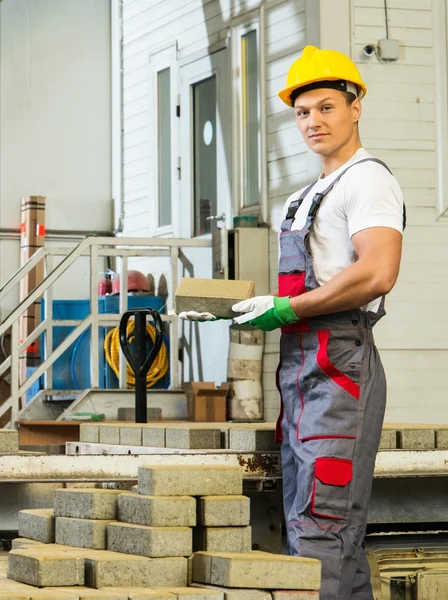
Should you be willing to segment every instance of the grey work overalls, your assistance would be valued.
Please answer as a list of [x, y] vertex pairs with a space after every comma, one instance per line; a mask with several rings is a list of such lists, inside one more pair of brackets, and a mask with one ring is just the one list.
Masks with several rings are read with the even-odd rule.
[[[281, 395], [281, 412], [277, 426], [277, 440], [282, 442], [283, 495], [289, 554], [316, 558], [322, 561], [322, 577], [321, 600], [373, 600], [368, 562], [363, 548], [368, 504], [370, 498], [375, 459], [379, 444], [386, 402], [386, 384], [384, 372], [372, 335], [372, 326], [385, 314], [383, 297], [378, 313], [355, 310], [310, 318], [283, 327], [280, 345], [280, 363], [277, 373], [277, 386]], [[314, 185], [308, 187], [298, 200], [291, 202], [287, 215], [282, 224], [280, 237], [279, 296], [296, 296], [319, 287], [308, 248], [307, 240], [322, 200], [347, 170], [366, 160], [382, 163], [376, 159], [363, 159], [345, 169], [325, 191], [314, 196], [304, 229], [291, 230], [296, 211]]]

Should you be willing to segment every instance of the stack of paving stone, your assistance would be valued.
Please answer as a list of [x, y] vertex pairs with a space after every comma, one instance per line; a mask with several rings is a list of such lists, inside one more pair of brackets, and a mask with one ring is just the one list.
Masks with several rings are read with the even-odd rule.
[[0, 453], [17, 453], [19, 450], [19, 444], [18, 431], [13, 429], [0, 429]]
[[320, 561], [251, 551], [251, 532], [249, 522], [249, 499], [242, 495], [242, 470], [237, 467], [156, 466], [139, 468], [138, 493], [133, 493], [92, 488], [56, 490], [53, 510], [47, 509], [24, 511], [19, 512], [19, 539], [14, 541], [9, 557], [8, 577], [19, 585], [50, 588], [63, 599], [67, 593], [79, 599], [102, 598], [116, 599], [229, 600], [317, 600], [320, 583]]

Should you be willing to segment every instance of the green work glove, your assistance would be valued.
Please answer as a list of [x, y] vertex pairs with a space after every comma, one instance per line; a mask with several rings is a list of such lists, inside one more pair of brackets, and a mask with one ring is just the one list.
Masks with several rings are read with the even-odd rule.
[[259, 296], [235, 304], [232, 308], [233, 312], [244, 313], [234, 319], [235, 323], [240, 324], [248, 324], [265, 331], [271, 331], [282, 327], [287, 324], [296, 322], [300, 319], [294, 312], [290, 303], [290, 297], [264, 296]]

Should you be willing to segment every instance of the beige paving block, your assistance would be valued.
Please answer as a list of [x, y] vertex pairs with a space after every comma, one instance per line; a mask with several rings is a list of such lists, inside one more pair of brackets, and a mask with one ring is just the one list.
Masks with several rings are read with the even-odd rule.
[[177, 600], [224, 600], [224, 595], [222, 591], [217, 590], [203, 589], [191, 587], [174, 587], [172, 588], [166, 588], [166, 591], [174, 594]]
[[152, 425], [142, 425], [142, 445], [146, 447], [153, 447], [157, 448], [161, 447], [165, 447], [166, 439], [166, 430], [165, 426], [158, 426], [156, 424]]
[[67, 592], [55, 591], [50, 591], [50, 587], [46, 589], [42, 589], [36, 590], [30, 595], [30, 600], [79, 600], [79, 596], [76, 594]]
[[5, 600], [30, 600], [30, 595], [19, 592], [0, 592], [0, 599]]
[[80, 519], [68, 517], [56, 517], [56, 527], [55, 540], [57, 544], [76, 547], [87, 548], [102, 550], [107, 549], [107, 527], [113, 520], [85, 519]]
[[227, 466], [184, 466], [169, 466], [139, 467], [138, 476], [139, 492], [148, 495], [196, 496], [215, 495], [242, 495], [242, 471], [239, 467]]
[[55, 491], [54, 498], [54, 506], [55, 516], [89, 519], [115, 520], [117, 517], [118, 494], [123, 493], [119, 490], [106, 490], [94, 488], [88, 488], [84, 489], [60, 489]]
[[19, 537], [12, 540], [11, 547], [13, 549], [29, 548], [30, 547], [39, 546], [43, 545], [43, 542], [38, 541], [27, 538], [23, 538]]
[[436, 429], [436, 448], [441, 449], [448, 449], [448, 426], [447, 428], [446, 426], [442, 428], [440, 427]]
[[60, 587], [55, 590], [65, 593], [69, 593], [76, 596], [80, 600], [128, 600], [128, 594], [124, 591], [119, 591], [119, 589], [112, 591], [108, 589], [98, 590], [83, 586], [79, 586], [75, 587]]
[[54, 543], [55, 539], [55, 520], [53, 508], [48, 509], [41, 509], [21, 510], [18, 514], [18, 532], [20, 537], [30, 539], [44, 543]]
[[85, 577], [87, 586], [96, 588], [111, 587], [147, 587], [151, 588], [169, 585], [178, 586], [184, 586], [187, 582], [187, 559], [182, 557], [164, 558], [151, 559], [146, 557], [97, 550], [95, 556], [87, 556], [85, 560]]
[[291, 591], [283, 590], [277, 591], [272, 591], [272, 599], [275, 600], [319, 600], [319, 591], [295, 590], [289, 590]]
[[229, 431], [229, 449], [243, 452], [266, 451], [279, 451], [280, 447], [275, 441], [275, 430], [256, 429], [249, 427], [244, 428], [231, 428]]
[[52, 552], [38, 548], [28, 548], [30, 549], [13, 550], [9, 553], [8, 562], [8, 578], [37, 587], [44, 587], [84, 585], [84, 562], [83, 558], [72, 555], [56, 550]]
[[273, 600], [270, 592], [266, 590], [246, 589], [234, 589], [215, 586], [203, 584], [192, 584], [196, 587], [215, 590], [222, 591], [224, 595], [224, 600]]
[[138, 446], [142, 446], [142, 426], [135, 424], [127, 424], [125, 425], [120, 425], [119, 430], [119, 443], [122, 445]]
[[436, 448], [435, 431], [433, 428], [426, 429], [416, 428], [407, 428], [398, 431], [399, 446], [401, 449], [412, 450], [425, 450]]
[[243, 526], [249, 525], [250, 519], [250, 500], [247, 496], [237, 495], [232, 496], [206, 496], [198, 499], [198, 524], [210, 527]]
[[14, 429], [0, 429], [0, 452], [14, 452], [19, 450], [19, 444], [18, 431]]
[[118, 423], [108, 424], [103, 423], [99, 425], [99, 442], [104, 444], [119, 445], [120, 443], [120, 427]]
[[124, 523], [111, 523], [107, 529], [107, 542], [108, 550], [115, 552], [119, 552], [144, 556], [155, 558], [183, 556], [188, 556], [192, 554], [192, 529], [188, 527], [153, 527]]
[[80, 426], [80, 442], [91, 443], [99, 443], [99, 424], [81, 423]]
[[379, 450], [396, 449], [397, 447], [397, 433], [395, 429], [385, 429], [383, 428], [380, 440]]
[[257, 552], [243, 554], [199, 552], [194, 555], [193, 570], [193, 581], [200, 583], [205, 583], [224, 587], [266, 589], [301, 589], [316, 590], [320, 589], [321, 573], [321, 562], [313, 559]]
[[184, 449], [221, 449], [221, 429], [209, 429], [177, 426], [179, 427], [167, 426], [166, 431], [166, 436], [165, 445], [167, 448]]
[[252, 548], [251, 527], [248, 526], [244, 527], [197, 527], [194, 529], [193, 542], [193, 548], [194, 552], [202, 551], [217, 552], [244, 553], [250, 552]]
[[235, 316], [231, 306], [238, 302], [253, 297], [255, 292], [255, 287], [254, 282], [241, 280], [202, 279], [199, 278], [185, 278], [181, 280], [175, 294], [176, 313], [187, 311], [209, 312], [218, 317], [231, 318]]
[[128, 600], [176, 600], [176, 595], [163, 591], [159, 589], [155, 589], [136, 587], [127, 587], [125, 588], [104, 588], [112, 591], [116, 591], [125, 590], [128, 595]]
[[155, 527], [192, 527], [196, 525], [196, 501], [193, 497], [187, 496], [146, 496], [134, 493], [123, 493], [118, 498], [118, 520], [122, 522]]

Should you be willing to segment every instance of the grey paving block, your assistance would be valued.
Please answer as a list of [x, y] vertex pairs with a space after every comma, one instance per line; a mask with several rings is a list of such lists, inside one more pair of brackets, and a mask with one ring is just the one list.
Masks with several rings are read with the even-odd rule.
[[206, 496], [198, 499], [198, 524], [210, 527], [248, 526], [250, 521], [250, 499], [246, 496]]
[[54, 543], [55, 539], [55, 519], [53, 509], [31, 509], [29, 510], [21, 510], [18, 514], [18, 532], [20, 537], [26, 538], [44, 543]]
[[109, 520], [87, 519], [64, 517], [56, 517], [55, 540], [57, 544], [75, 547], [88, 548], [102, 550], [107, 548], [107, 525], [113, 521]]
[[39, 548], [28, 548], [30, 549], [11, 550], [8, 557], [8, 578], [30, 585], [37, 587], [70, 586], [84, 585], [84, 561], [82, 557], [78, 557], [61, 551], [48, 552]]
[[175, 586], [185, 586], [187, 582], [187, 559], [182, 557], [153, 559], [141, 556], [123, 554], [105, 551], [94, 557], [86, 557], [85, 562], [85, 569], [86, 585], [93, 588], [112, 587], [158, 587], [170, 585]]
[[272, 599], [275, 600], [319, 600], [319, 591], [301, 590], [280, 590], [272, 592]]
[[128, 593], [124, 590], [120, 591], [117, 589], [113, 591], [107, 590], [98, 590], [82, 586], [76, 587], [60, 587], [56, 589], [64, 594], [75, 594], [77, 599], [82, 600], [128, 600]]
[[441, 449], [448, 449], [448, 428], [441, 428], [436, 430], [436, 448]]
[[401, 449], [412, 450], [422, 450], [433, 449], [436, 447], [435, 432], [434, 428], [425, 429], [421, 428], [411, 429], [413, 428], [407, 428], [398, 431], [399, 439], [399, 446]]
[[165, 447], [166, 439], [166, 431], [165, 427], [156, 427], [148, 425], [144, 425], [142, 428], [142, 445], [146, 447]]
[[379, 450], [394, 449], [398, 448], [397, 447], [397, 433], [395, 429], [383, 429], [380, 440]]
[[112, 523], [108, 526], [107, 533], [107, 542], [108, 550], [115, 552], [145, 556], [156, 558], [184, 556], [188, 556], [192, 554], [192, 529], [187, 527], [152, 527], [123, 523]]
[[194, 529], [193, 542], [193, 552], [201, 551], [218, 552], [243, 553], [251, 552], [252, 548], [251, 526], [244, 527], [197, 527]]
[[193, 587], [196, 587], [214, 590], [222, 591], [224, 595], [224, 600], [273, 600], [270, 592], [265, 590], [245, 589], [234, 589], [215, 586], [205, 584], [201, 584], [195, 583]]
[[148, 588], [130, 587], [124, 588], [103, 588], [108, 590], [115, 591], [126, 590], [128, 600], [176, 600], [176, 596], [167, 592], [161, 591], [160, 588], [157, 590], [152, 590]]
[[225, 466], [216, 466], [212, 467], [204, 466], [157, 466], [153, 467], [138, 467], [139, 492], [148, 495], [193, 496], [216, 495], [242, 495], [242, 471], [239, 467]]
[[166, 428], [166, 448], [189, 449], [221, 449], [221, 430], [219, 429], [214, 430], [189, 427], [184, 428], [180, 427], [170, 427], [172, 426]]
[[105, 444], [116, 445], [120, 445], [120, 428], [118, 424], [117, 425], [101, 424], [99, 427], [99, 442]]
[[43, 545], [43, 542], [27, 538], [18, 537], [18, 538], [13, 539], [11, 543], [11, 547], [12, 549], [16, 549], [27, 548], [36, 546]]
[[120, 445], [141, 446], [142, 444], [142, 429], [141, 425], [127, 424], [129, 425], [120, 425], [119, 429], [120, 435]]
[[245, 429], [241, 428], [229, 429], [229, 447], [231, 450], [235, 450], [243, 452], [262, 451], [279, 451], [279, 446], [274, 442], [275, 432], [272, 430], [259, 430], [247, 427], [249, 428]]
[[14, 452], [19, 450], [19, 444], [18, 431], [14, 429], [0, 429], [0, 452]]
[[54, 498], [54, 510], [56, 516], [89, 519], [104, 519], [115, 520], [117, 517], [118, 494], [123, 493], [119, 490], [106, 490], [93, 488], [77, 489], [60, 489], [55, 491]]
[[123, 493], [118, 498], [118, 520], [122, 522], [155, 527], [192, 527], [196, 525], [196, 501], [193, 497], [185, 496], [148, 496], [132, 493]]
[[84, 423], [80, 423], [80, 441], [87, 443], [99, 443], [100, 439], [99, 438], [99, 424]]
[[176, 313], [193, 310], [200, 312], [209, 312], [216, 316], [227, 318], [231, 318], [236, 315], [232, 310], [232, 306], [239, 301], [252, 297], [254, 293], [254, 283], [249, 281], [237, 280], [203, 279], [197, 278], [183, 278], [175, 294]]
[[191, 587], [168, 587], [166, 588], [161, 588], [168, 592], [172, 592], [178, 600], [224, 600], [224, 595], [222, 591], [217, 590], [203, 589]]

